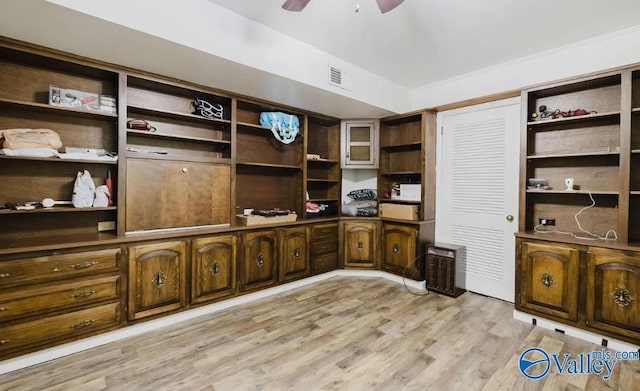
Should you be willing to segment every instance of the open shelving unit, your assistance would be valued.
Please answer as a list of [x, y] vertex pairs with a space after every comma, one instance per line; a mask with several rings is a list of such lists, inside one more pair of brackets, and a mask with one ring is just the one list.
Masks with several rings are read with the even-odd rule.
[[307, 120], [306, 155], [306, 171], [305, 193], [309, 195], [307, 201], [319, 205], [323, 205], [324, 209], [317, 213], [306, 213], [306, 217], [310, 218], [317, 217], [334, 217], [339, 216], [340, 210], [341, 180], [340, 155], [340, 122], [334, 119], [315, 117], [309, 116]]
[[[114, 97], [118, 96], [118, 72], [81, 61], [67, 61], [56, 56], [44, 56], [36, 52], [20, 50], [12, 45], [4, 45], [0, 50], [0, 129], [21, 128], [50, 128], [59, 134], [64, 147], [100, 148], [109, 151], [118, 151], [118, 115], [110, 112], [71, 107], [49, 105], [49, 88], [53, 85], [63, 88], [79, 90]], [[104, 179], [109, 170], [116, 184], [118, 162], [110, 161], [10, 156], [1, 155], [0, 176], [4, 179], [0, 191], [0, 204], [36, 202], [46, 198], [62, 201], [71, 201], [76, 172], [87, 169], [92, 175], [96, 186], [104, 184]], [[117, 198], [113, 207], [77, 209], [70, 207], [59, 207], [29, 211], [17, 210], [0, 210], [0, 242], [14, 244], [26, 240], [50, 241], [53, 236], [71, 241], [78, 235], [97, 235], [98, 221], [115, 221], [117, 213]], [[102, 235], [115, 235], [113, 230]], [[72, 213], [72, 218], [61, 216]]]

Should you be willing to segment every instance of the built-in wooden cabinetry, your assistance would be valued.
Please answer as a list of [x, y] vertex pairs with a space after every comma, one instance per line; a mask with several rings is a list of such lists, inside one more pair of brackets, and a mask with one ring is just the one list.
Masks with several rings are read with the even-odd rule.
[[[391, 203], [402, 205], [418, 205], [418, 220], [427, 221], [435, 219], [435, 159], [436, 143], [435, 112], [424, 111], [412, 114], [385, 118], [380, 121], [380, 168], [378, 172], [378, 178], [379, 200], [380, 204]], [[403, 199], [402, 193], [400, 199], [392, 196], [393, 188], [401, 184], [411, 184], [418, 185], [420, 189], [418, 197], [412, 200]]]
[[307, 226], [302, 227], [286, 228], [278, 230], [280, 247], [279, 256], [280, 263], [279, 266], [279, 281], [287, 281], [305, 277], [309, 275], [310, 270], [309, 255], [309, 230]]
[[343, 253], [342, 257], [345, 267], [373, 269], [378, 268], [379, 264], [379, 248], [378, 243], [379, 227], [380, 223], [378, 221], [364, 220], [349, 220], [341, 223], [341, 235], [343, 242]]
[[[522, 127], [520, 212], [516, 272], [516, 308], [616, 338], [640, 344], [640, 307], [637, 300], [639, 294], [640, 224], [640, 183], [637, 164], [640, 153], [640, 74], [637, 68], [627, 68], [532, 88], [522, 92]], [[573, 189], [567, 186], [566, 179], [573, 179]], [[554, 221], [555, 225], [542, 225], [543, 220]], [[546, 180], [535, 185], [531, 178]]]
[[[118, 157], [114, 159], [0, 156], [0, 205], [38, 201], [47, 198], [70, 201], [77, 172], [88, 169], [98, 187], [110, 176], [113, 181], [112, 206], [76, 208], [66, 204], [32, 210], [0, 209], [0, 360], [132, 324], [343, 267], [380, 269], [383, 237], [379, 218], [340, 219], [341, 187], [341, 121], [336, 118], [219, 91], [209, 88], [0, 38], [0, 128], [50, 128], [60, 134], [64, 146], [103, 150]], [[49, 105], [50, 85], [113, 97], [117, 103], [115, 112]], [[259, 124], [261, 112], [277, 111], [298, 116], [301, 132], [291, 144], [283, 144], [274, 138], [271, 128]], [[420, 253], [422, 232], [431, 232], [419, 222], [387, 221], [419, 233], [399, 238], [403, 260], [391, 259], [387, 270], [400, 274], [401, 265]], [[284, 209], [296, 213], [298, 221], [250, 227], [238, 222], [234, 216], [246, 209]], [[368, 120], [364, 130], [354, 124], [349, 150], [358, 158], [363, 151], [377, 163], [379, 154], [377, 122]], [[400, 132], [407, 122], [420, 122], [420, 151], [429, 143], [425, 135], [428, 113], [404, 119], [394, 118], [388, 120], [385, 132]], [[216, 116], [199, 115], [193, 104], [196, 99], [208, 102]], [[415, 143], [402, 141], [407, 145], [389, 146], [391, 152], [416, 154]], [[428, 168], [421, 165], [419, 177], [423, 186], [433, 186]], [[424, 190], [421, 217], [432, 219], [427, 194]], [[149, 130], [133, 129], [126, 125], [132, 120], [147, 120]], [[382, 163], [386, 174], [394, 175], [389, 168], [393, 158]], [[319, 206], [320, 213], [306, 209], [308, 202]], [[421, 278], [419, 273], [401, 273]]]
[[132, 320], [180, 309], [186, 304], [186, 260], [188, 255], [186, 251], [186, 241], [175, 241], [134, 245], [129, 247], [128, 279], [129, 283], [128, 292], [128, 317]]
[[342, 148], [341, 167], [347, 169], [376, 169], [379, 165], [378, 151], [379, 137], [379, 120], [368, 119], [364, 120], [346, 120], [341, 123], [342, 133], [342, 137], [341, 144]]
[[277, 232], [272, 229], [243, 233], [241, 236], [241, 252], [239, 261], [240, 273], [240, 282], [239, 287], [241, 291], [246, 291], [254, 289], [266, 287], [274, 284], [277, 280], [278, 253], [277, 240]]
[[99, 249], [84, 249], [78, 252], [48, 252], [43, 254], [25, 257], [13, 256], [0, 263], [0, 357], [41, 348], [64, 341], [77, 339], [118, 327], [123, 320], [122, 311], [123, 290], [121, 272], [123, 257], [121, 247]]
[[311, 227], [310, 251], [311, 274], [318, 274], [338, 269], [339, 224], [336, 222], [329, 222], [331, 223], [315, 224]]
[[434, 226], [434, 222], [406, 223], [382, 221], [382, 240], [381, 263], [382, 269], [409, 278], [416, 280], [425, 280], [425, 260], [424, 258], [427, 244], [433, 243]]
[[237, 238], [230, 234], [224, 234], [197, 238], [191, 241], [191, 303], [203, 303], [235, 294], [237, 285], [236, 264]]

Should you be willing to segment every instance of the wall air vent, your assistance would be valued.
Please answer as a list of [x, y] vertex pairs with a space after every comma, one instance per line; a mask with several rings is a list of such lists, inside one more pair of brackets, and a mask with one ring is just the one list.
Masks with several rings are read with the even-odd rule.
[[329, 84], [333, 86], [342, 88], [347, 90], [351, 90], [351, 80], [341, 69], [331, 65], [329, 67]]

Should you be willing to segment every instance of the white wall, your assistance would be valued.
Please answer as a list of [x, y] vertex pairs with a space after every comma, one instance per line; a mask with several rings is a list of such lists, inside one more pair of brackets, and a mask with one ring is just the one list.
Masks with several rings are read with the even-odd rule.
[[528, 57], [432, 84], [411, 91], [411, 107], [409, 111], [438, 106], [517, 89], [565, 78], [622, 66], [640, 62], [640, 26], [630, 29], [624, 30]]

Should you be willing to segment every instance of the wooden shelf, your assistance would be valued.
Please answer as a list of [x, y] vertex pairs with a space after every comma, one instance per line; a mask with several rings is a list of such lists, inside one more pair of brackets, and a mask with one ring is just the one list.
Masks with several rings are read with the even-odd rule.
[[102, 164], [117, 165], [118, 161], [93, 160], [91, 159], [63, 159], [55, 157], [38, 157], [16, 156], [12, 156], [0, 155], [0, 159], [16, 160], [20, 160], [39, 161], [50, 163], [74, 163], [97, 164]]
[[116, 118], [119, 116], [114, 113], [103, 111], [93, 111], [53, 105], [22, 101], [0, 98], [0, 106], [20, 109], [32, 111], [46, 112], [80, 117], [99, 118]]
[[422, 145], [421, 141], [416, 141], [414, 142], [404, 143], [402, 144], [384, 145], [381, 146], [381, 149], [386, 151], [399, 150], [420, 149]]
[[311, 198], [306, 202], [312, 202], [316, 203], [321, 202], [339, 202], [339, 199], [335, 198]]
[[421, 202], [422, 201], [403, 200], [395, 199], [381, 198], [380, 201], [381, 205], [383, 203], [403, 204], [415, 205], [419, 205]]
[[189, 162], [210, 163], [231, 164], [231, 159], [225, 158], [213, 158], [198, 156], [191, 155], [177, 154], [171, 153], [163, 154], [148, 152], [144, 152], [126, 151], [126, 157], [129, 158], [145, 159], [158, 160], [181, 161]]
[[320, 159], [307, 159], [307, 163], [327, 164], [338, 164], [339, 162], [339, 160], [331, 159], [326, 159], [322, 158]]
[[339, 180], [325, 179], [319, 179], [311, 178], [307, 178], [307, 182], [319, 183], [323, 183], [332, 184], [339, 183]]
[[547, 125], [578, 122], [585, 121], [604, 119], [612, 119], [620, 116], [620, 111], [612, 111], [610, 112], [606, 112], [600, 113], [590, 114], [579, 116], [565, 117], [554, 119], [543, 120], [537, 121], [531, 121], [527, 122], [527, 126], [536, 127], [543, 127]]
[[138, 130], [127, 129], [127, 133], [141, 135], [149, 137], [167, 138], [168, 139], [183, 140], [203, 142], [218, 144], [226, 145], [230, 145], [232, 141], [206, 138], [202, 137], [188, 136], [176, 135], [168, 134], [156, 131], [154, 132]]
[[193, 114], [166, 110], [161, 110], [153, 108], [140, 106], [136, 105], [129, 105], [128, 108], [129, 113], [136, 113], [152, 115], [181, 120], [192, 121], [196, 121], [206, 123], [210, 123], [229, 124], [232, 122], [229, 120], [213, 118], [208, 118]]
[[635, 107], [637, 108], [632, 108], [632, 113], [640, 113], [640, 107]]
[[112, 211], [118, 210], [116, 206], [105, 207], [77, 208], [70, 206], [57, 206], [50, 208], [38, 208], [31, 210], [5, 210], [7, 209], [0, 210], [0, 215], [23, 214], [46, 213], [70, 213], [87, 212], [108, 211]]
[[237, 122], [237, 126], [240, 127], [248, 129], [256, 130], [266, 130], [270, 132], [271, 132], [271, 128], [263, 126], [258, 124], [254, 124], [242, 122]]
[[237, 165], [250, 166], [256, 167], [273, 168], [278, 169], [297, 170], [301, 170], [303, 169], [299, 166], [290, 165], [276, 164], [261, 163], [255, 162], [237, 162]]
[[396, 171], [392, 172], [381, 172], [380, 175], [384, 176], [403, 175], [419, 175], [422, 173], [419, 171]]
[[527, 189], [526, 191], [527, 193], [548, 194], [560, 194], [569, 195], [582, 194], [587, 195], [590, 193], [593, 195], [619, 195], [618, 191], [594, 190], [590, 191], [584, 190], [575, 190], [571, 191], [563, 190], [543, 190]]
[[619, 156], [620, 154], [617, 150], [616, 152], [606, 151], [601, 151], [599, 152], [596, 151], [592, 152], [587, 152], [565, 153], [551, 154], [529, 155], [528, 154], [527, 159], [538, 159], [559, 158], [582, 157], [609, 156]]

